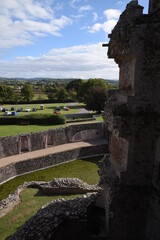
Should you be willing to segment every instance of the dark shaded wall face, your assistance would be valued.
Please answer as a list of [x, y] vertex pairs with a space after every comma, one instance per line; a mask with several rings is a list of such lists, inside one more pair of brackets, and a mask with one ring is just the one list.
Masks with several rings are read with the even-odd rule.
[[149, 14], [151, 14], [159, 9], [160, 9], [160, 0], [150, 0], [149, 3]]

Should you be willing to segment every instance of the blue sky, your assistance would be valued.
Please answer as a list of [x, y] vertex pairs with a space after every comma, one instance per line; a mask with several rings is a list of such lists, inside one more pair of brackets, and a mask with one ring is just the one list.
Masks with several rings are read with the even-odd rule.
[[[23, 77], [30, 78], [39, 77], [62, 78], [86, 78], [84, 79], [99, 77], [109, 79], [118, 79], [118, 68], [114, 61], [106, 58], [107, 49], [101, 47], [102, 42], [108, 42], [108, 35], [111, 31], [116, 23], [120, 15], [129, 1], [125, 0], [37, 0], [2, 0], [0, 4], [0, 77]], [[139, 4], [144, 6], [144, 13], [148, 12], [148, 0], [139, 0]]]

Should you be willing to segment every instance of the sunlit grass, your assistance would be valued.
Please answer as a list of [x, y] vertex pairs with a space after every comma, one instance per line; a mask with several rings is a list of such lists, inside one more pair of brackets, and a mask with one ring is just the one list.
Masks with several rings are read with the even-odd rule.
[[5, 216], [4, 217], [0, 219], [0, 240], [4, 240], [15, 232], [17, 228], [18, 228], [22, 225], [31, 217], [44, 205], [58, 198], [62, 198], [69, 199], [77, 197], [79, 195], [61, 196], [63, 195], [57, 196], [37, 196], [38, 189], [37, 189], [30, 188], [25, 190], [21, 193], [21, 197], [22, 203], [14, 208], [14, 209]]
[[[90, 158], [81, 160], [75, 160], [75, 161], [56, 166], [43, 170], [38, 171], [15, 178], [0, 186], [0, 195], [3, 199], [7, 197], [9, 193], [13, 192], [17, 187], [25, 182], [32, 181], [49, 181], [54, 178], [67, 177], [77, 177], [81, 179], [89, 184], [97, 184], [99, 180], [97, 162], [103, 157], [99, 156], [99, 157]], [[74, 198], [79, 195], [61, 196], [43, 196], [36, 193], [40, 190], [36, 189], [29, 188], [22, 192], [21, 195], [22, 203], [16, 207], [6, 215], [0, 219], [0, 240], [3, 240], [14, 233], [18, 227], [19, 227], [27, 220], [36, 213], [38, 209], [44, 205], [58, 198]]]
[[36, 132], [43, 131], [50, 129], [61, 127], [65, 126], [65, 124], [60, 124], [62, 125], [0, 125], [0, 137], [10, 136], [14, 136], [20, 134], [32, 132]]
[[12, 192], [16, 190], [18, 186], [23, 184], [24, 182], [35, 181], [49, 181], [54, 178], [67, 177], [77, 177], [81, 179], [89, 184], [95, 184], [99, 182], [98, 168], [97, 164], [101, 157], [96, 157], [94, 158], [90, 158], [81, 160], [77, 160], [67, 163], [66, 163], [42, 170], [37, 171], [32, 173], [26, 174], [22, 176], [17, 177], [7, 182], [2, 185], [0, 185], [0, 199], [4, 199], [5, 198]]

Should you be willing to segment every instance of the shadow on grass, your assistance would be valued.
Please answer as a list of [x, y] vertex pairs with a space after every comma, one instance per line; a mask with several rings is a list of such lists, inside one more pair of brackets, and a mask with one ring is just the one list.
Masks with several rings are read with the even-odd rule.
[[[80, 159], [85, 162], [90, 162], [94, 163], [98, 166], [99, 161], [102, 161], [100, 160], [102, 159], [99, 160], [99, 157], [94, 157], [91, 159], [86, 158]], [[102, 157], [103, 159], [103, 154]]]
[[35, 192], [37, 193], [33, 195], [36, 197], [43, 197], [47, 196], [48, 197], [52, 197], [50, 196], [56, 197], [60, 199], [61, 198], [65, 198], [71, 196], [76, 196], [74, 197], [84, 195], [82, 194], [78, 194], [72, 193], [74, 194], [68, 193], [60, 193], [62, 194], [54, 193], [45, 193], [40, 189], [37, 190], [39, 191]]

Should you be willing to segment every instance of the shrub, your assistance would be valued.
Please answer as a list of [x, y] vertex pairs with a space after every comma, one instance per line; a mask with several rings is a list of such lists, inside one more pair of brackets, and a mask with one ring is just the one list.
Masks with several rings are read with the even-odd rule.
[[33, 125], [35, 125], [33, 124], [46, 125], [52, 125], [65, 124], [66, 120], [66, 118], [62, 115], [44, 114], [28, 114], [30, 115], [20, 116], [15, 116], [1, 117], [0, 120], [0, 125], [8, 125], [21, 124], [21, 122], [26, 121], [30, 122], [28, 123]]

